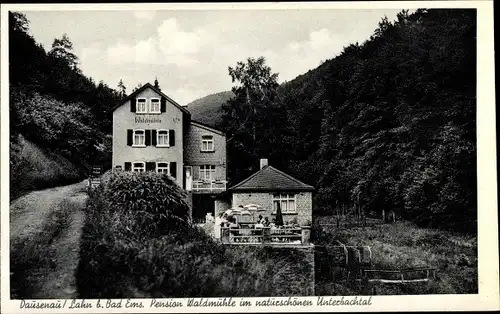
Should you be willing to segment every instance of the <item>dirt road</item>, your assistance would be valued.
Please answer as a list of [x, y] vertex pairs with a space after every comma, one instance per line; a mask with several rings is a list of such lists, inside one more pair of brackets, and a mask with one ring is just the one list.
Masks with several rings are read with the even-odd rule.
[[85, 192], [86, 180], [76, 184], [32, 192], [17, 199], [11, 203], [10, 209], [11, 297], [16, 299], [29, 298], [70, 298], [77, 297], [75, 275], [78, 264], [80, 235], [84, 220], [83, 208], [87, 197]]

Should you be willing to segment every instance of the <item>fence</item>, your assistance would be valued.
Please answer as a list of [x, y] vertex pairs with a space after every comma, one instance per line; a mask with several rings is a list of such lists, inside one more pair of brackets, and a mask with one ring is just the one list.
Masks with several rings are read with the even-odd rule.
[[252, 229], [253, 228], [238, 228], [240, 229], [223, 227], [221, 231], [221, 238], [223, 243], [228, 244], [236, 244], [234, 245], [243, 244], [284, 244], [293, 245], [310, 244], [310, 227], [293, 228], [273, 229], [268, 227]]
[[411, 283], [426, 282], [430, 280], [431, 278], [435, 280], [436, 278], [436, 268], [421, 267], [423, 268], [400, 269], [392, 270], [385, 270], [367, 269], [362, 271], [362, 278], [368, 282], [391, 283]]

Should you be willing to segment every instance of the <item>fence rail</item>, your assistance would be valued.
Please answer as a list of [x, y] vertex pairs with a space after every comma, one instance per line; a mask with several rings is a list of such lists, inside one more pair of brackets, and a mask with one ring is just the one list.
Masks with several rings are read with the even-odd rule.
[[309, 244], [310, 230], [308, 227], [301, 228], [279, 229], [273, 229], [266, 227], [256, 229], [244, 228], [236, 229], [222, 228], [222, 241], [227, 244], [288, 244], [292, 245], [305, 244]]
[[197, 180], [199, 181], [193, 181], [192, 187], [192, 191], [194, 192], [198, 192], [225, 191], [226, 187], [227, 181], [203, 181]]

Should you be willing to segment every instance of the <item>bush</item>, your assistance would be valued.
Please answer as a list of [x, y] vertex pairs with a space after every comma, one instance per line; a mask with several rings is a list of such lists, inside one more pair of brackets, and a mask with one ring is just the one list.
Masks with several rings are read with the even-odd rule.
[[289, 249], [284, 250], [258, 247], [227, 247], [211, 238], [200, 228], [196, 227], [189, 222], [188, 206], [184, 199], [184, 193], [168, 176], [152, 173], [112, 172], [105, 173], [100, 187], [91, 192], [86, 209], [86, 219], [81, 242], [80, 262], [77, 277], [78, 289], [82, 298], [165, 297], [187, 297], [301, 295], [313, 293], [308, 283], [312, 283], [312, 270], [306, 253]]
[[82, 174], [67, 160], [59, 156], [43, 151], [38, 147], [20, 136], [10, 143], [10, 200], [14, 199], [30, 191], [57, 186], [74, 183], [83, 178]]

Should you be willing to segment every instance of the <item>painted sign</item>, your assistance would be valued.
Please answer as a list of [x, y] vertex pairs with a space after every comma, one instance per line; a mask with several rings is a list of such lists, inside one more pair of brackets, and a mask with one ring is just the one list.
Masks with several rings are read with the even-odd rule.
[[101, 175], [103, 170], [102, 166], [93, 166], [92, 169], [91, 176], [93, 177], [97, 177]]
[[154, 117], [137, 117], [136, 115], [135, 119], [135, 123], [162, 123], [162, 120], [160, 118]]

